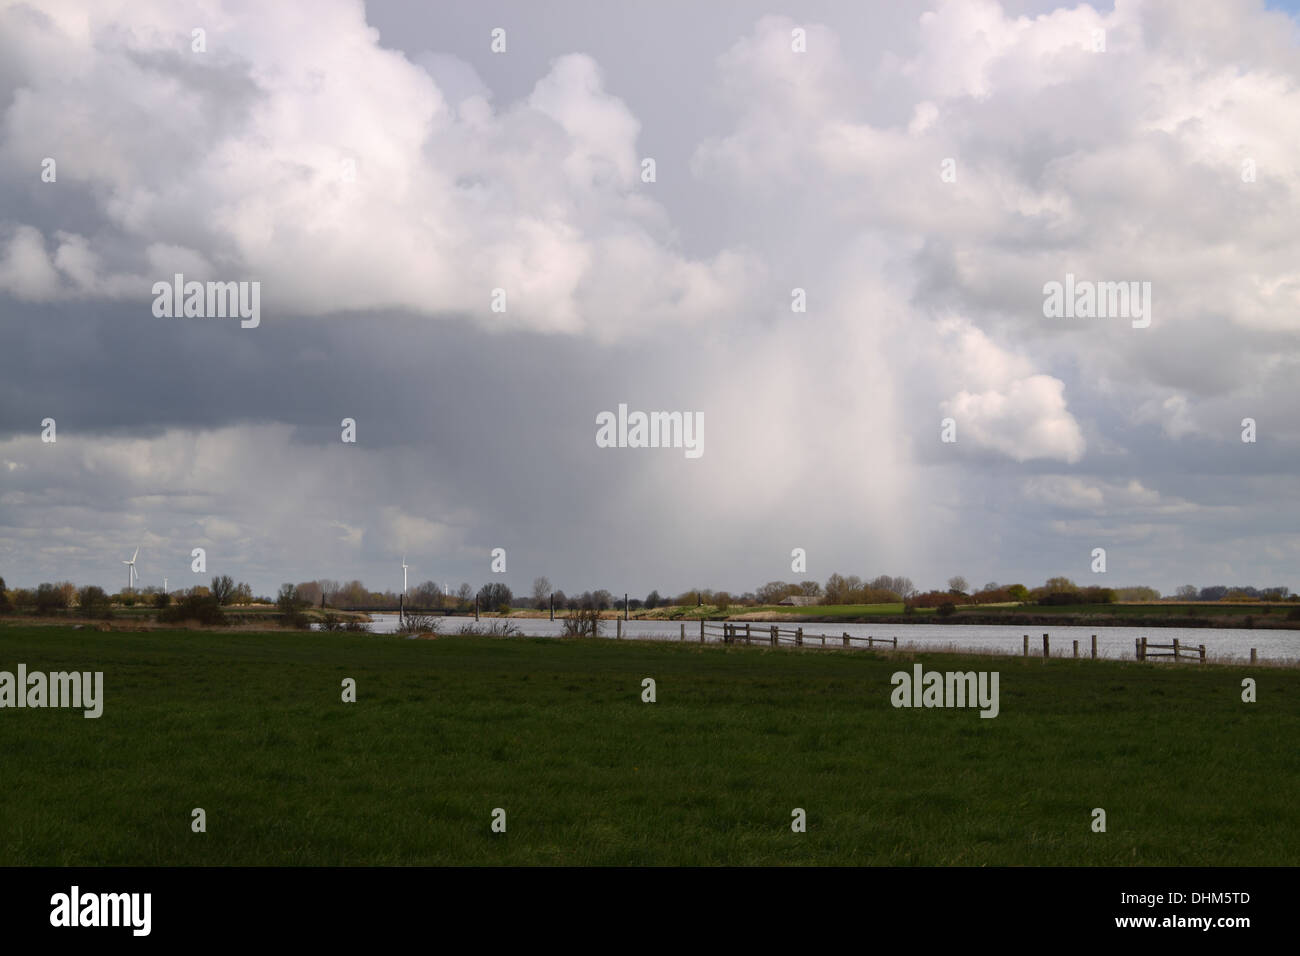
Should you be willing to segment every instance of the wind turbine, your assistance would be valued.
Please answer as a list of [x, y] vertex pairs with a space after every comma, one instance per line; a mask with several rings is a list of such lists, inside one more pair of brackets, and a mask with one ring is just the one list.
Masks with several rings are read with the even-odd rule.
[[139, 551], [139, 547], [137, 547], [133, 556], [129, 561], [123, 561], [128, 567], [128, 591], [133, 590], [134, 581], [136, 576], [135, 562]]

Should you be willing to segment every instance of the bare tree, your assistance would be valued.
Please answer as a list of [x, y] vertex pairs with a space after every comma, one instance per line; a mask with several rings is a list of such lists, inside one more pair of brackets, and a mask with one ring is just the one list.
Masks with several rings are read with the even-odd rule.
[[543, 609], [547, 607], [550, 594], [552, 590], [550, 580], [544, 576], [540, 576], [534, 579], [533, 586], [533, 599], [535, 607], [539, 609]]
[[951, 577], [948, 581], [948, 585], [950, 592], [957, 594], [963, 594], [967, 593], [969, 589], [969, 585], [967, 581], [963, 576], [958, 575]]
[[211, 582], [211, 594], [216, 600], [219, 605], [224, 606], [230, 603], [235, 590], [235, 583], [229, 575], [221, 575], [213, 578]]

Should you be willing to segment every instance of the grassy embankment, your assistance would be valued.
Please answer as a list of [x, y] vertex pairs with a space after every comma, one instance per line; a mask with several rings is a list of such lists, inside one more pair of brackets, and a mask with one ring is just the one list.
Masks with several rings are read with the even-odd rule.
[[[53, 864], [1209, 864], [1300, 864], [1300, 805], [1293, 796], [1300, 769], [1300, 671], [1259, 670], [1259, 703], [1241, 703], [1242, 669], [1117, 662], [810, 651], [598, 640], [446, 638], [425, 642], [363, 635], [162, 631], [107, 633], [59, 627], [0, 627], [0, 669], [104, 671], [105, 715], [93, 721], [67, 710], [0, 710], [5, 786], [0, 789], [0, 865]], [[915, 660], [933, 669], [999, 669], [1001, 715], [982, 720], [975, 710], [893, 709], [889, 676]], [[489, 817], [498, 806], [507, 810], [508, 833], [492, 834]], [[807, 811], [808, 833], [791, 833], [791, 810]], [[344, 677], [357, 680], [358, 702], [340, 702]], [[657, 680], [657, 703], [640, 701], [644, 677]], [[189, 829], [194, 807], [207, 811], [207, 833]], [[1108, 812], [1106, 834], [1089, 827], [1096, 806]]]

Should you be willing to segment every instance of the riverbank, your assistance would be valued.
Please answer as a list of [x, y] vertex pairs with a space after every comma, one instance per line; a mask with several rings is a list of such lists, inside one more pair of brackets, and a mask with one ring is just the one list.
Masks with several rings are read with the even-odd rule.
[[[1240, 669], [1079, 660], [1003, 659], [935, 653], [833, 653], [644, 641], [499, 639], [455, 636], [428, 642], [373, 635], [126, 633], [0, 627], [0, 666], [104, 671], [104, 716], [96, 721], [50, 708], [8, 712], [0, 727], [7, 779], [21, 782], [0, 792], [0, 864], [12, 866], [595, 865], [1050, 866], [1293, 866], [1300, 862], [1300, 809], [1287, 786], [1300, 726], [1300, 672], [1269, 671], [1257, 704], [1242, 703]], [[974, 708], [900, 709], [891, 703], [896, 671], [912, 673], [916, 662], [935, 672], [1000, 671], [999, 716], [984, 720]], [[193, 835], [192, 808], [205, 807], [215, 840]], [[1111, 815], [1104, 838], [1091, 828], [1095, 806]], [[495, 807], [508, 818], [508, 837], [490, 830]], [[807, 833], [790, 831], [795, 807], [807, 814]], [[343, 702], [341, 683], [355, 678], [356, 703]], [[655, 703], [646, 703], [646, 677], [655, 680]]]

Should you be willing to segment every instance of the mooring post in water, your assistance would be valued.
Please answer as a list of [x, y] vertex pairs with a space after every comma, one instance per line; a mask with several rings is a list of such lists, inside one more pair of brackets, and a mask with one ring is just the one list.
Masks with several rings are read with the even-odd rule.
[[1250, 653], [1250, 663], [1253, 665], [1257, 663], [1257, 654], [1255, 648], [1251, 648]]
[[1023, 637], [1023, 656], [1027, 658], [1028, 656], [1029, 637], [1026, 633]]
[[705, 623], [703, 618], [701, 616], [700, 623], [700, 641], [701, 643], [705, 642]]
[[475, 598], [475, 621], [478, 622], [479, 620], [479, 603], [478, 596], [476, 593]]
[[623, 622], [620, 618], [619, 620], [616, 620], [616, 639], [621, 639], [621, 626]]
[[1043, 634], [1043, 658], [1045, 659], [1050, 656], [1049, 643], [1049, 635], [1046, 633]]
[[1091, 655], [1092, 659], [1097, 659], [1097, 637], [1094, 633], [1091, 637]]
[[624, 620], [628, 620], [628, 612], [629, 604], [628, 599], [628, 595], [625, 591], [625, 613]]
[[683, 621], [680, 625], [680, 639], [683, 643], [685, 640], [685, 625]]
[[1078, 639], [1073, 640], [1073, 657], [1078, 658]]
[[1135, 660], [1141, 660], [1141, 643], [1140, 638], [1135, 638]]
[[552, 592], [550, 596], [550, 620], [553, 621], [554, 619], [554, 593]]

